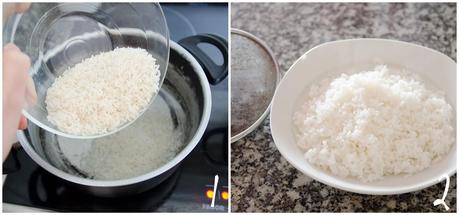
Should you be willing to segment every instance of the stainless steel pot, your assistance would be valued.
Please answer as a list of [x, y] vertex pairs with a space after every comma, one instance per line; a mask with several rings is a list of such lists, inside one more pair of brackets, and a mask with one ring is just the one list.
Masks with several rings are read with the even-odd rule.
[[[131, 178], [119, 180], [96, 180], [88, 178], [62, 157], [59, 157], [58, 137], [29, 122], [28, 130], [18, 132], [17, 136], [21, 145], [30, 157], [43, 168], [55, 175], [67, 181], [72, 185], [98, 196], [110, 197], [133, 194], [145, 191], [159, 184], [171, 175], [176, 169], [180, 163], [195, 147], [199, 142], [208, 124], [211, 107], [211, 99], [209, 83], [217, 83], [227, 76], [227, 45], [225, 40], [214, 35], [197, 35], [185, 39], [177, 43], [170, 41], [171, 46], [168, 71], [159, 95], [169, 107], [170, 114], [169, 119], [174, 121], [174, 127], [181, 130], [184, 135], [183, 142], [183, 149], [170, 161], [156, 170]], [[210, 43], [217, 47], [224, 56], [224, 64], [220, 66], [215, 64], [197, 47], [197, 43]], [[134, 38], [138, 36], [133, 33], [130, 37]]]

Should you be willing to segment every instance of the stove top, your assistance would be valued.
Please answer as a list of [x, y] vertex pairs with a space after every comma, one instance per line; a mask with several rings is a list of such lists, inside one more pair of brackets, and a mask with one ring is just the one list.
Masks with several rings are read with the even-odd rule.
[[[8, 175], [4, 181], [3, 190], [3, 201], [9, 206], [25, 206], [37, 209], [56, 211], [109, 211], [132, 211], [183, 212], [228, 212], [228, 86], [227, 78], [216, 85], [211, 85], [212, 103], [212, 109], [209, 124], [201, 141], [192, 152], [182, 163], [176, 172], [160, 185], [148, 191], [134, 196], [115, 198], [102, 198], [93, 196], [68, 185], [67, 182], [53, 175], [40, 167], [21, 149], [17, 150], [21, 170]], [[226, 3], [202, 4], [172, 4], [161, 4], [168, 22], [171, 39], [176, 42], [188, 36], [203, 33], [215, 34], [227, 39], [228, 35], [228, 7]], [[220, 176], [215, 197], [215, 205], [211, 208], [211, 199], [215, 175]], [[221, 60], [212, 47], [201, 47], [217, 62]]]

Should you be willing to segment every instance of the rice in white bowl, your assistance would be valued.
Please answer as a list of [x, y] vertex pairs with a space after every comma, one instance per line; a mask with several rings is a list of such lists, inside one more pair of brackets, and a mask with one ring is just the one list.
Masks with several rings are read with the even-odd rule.
[[378, 180], [387, 175], [410, 174], [418, 172], [426, 168], [447, 154], [454, 143], [453, 109], [447, 102], [443, 93], [431, 90], [415, 75], [405, 71], [396, 71], [385, 66], [376, 66], [373, 71], [366, 71], [350, 75], [344, 74], [335, 79], [326, 79], [308, 89], [305, 103], [293, 114], [293, 122], [296, 129], [297, 145], [305, 151], [305, 158], [310, 163], [341, 177], [353, 177], [366, 182]]

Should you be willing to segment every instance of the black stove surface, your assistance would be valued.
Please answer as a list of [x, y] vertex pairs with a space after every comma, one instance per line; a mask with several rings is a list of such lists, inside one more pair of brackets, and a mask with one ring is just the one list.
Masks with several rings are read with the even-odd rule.
[[[39, 166], [21, 148], [16, 152], [21, 166], [19, 171], [9, 174], [4, 182], [3, 189], [3, 201], [8, 203], [56, 211], [145, 211], [172, 212], [191, 212], [195, 211], [222, 212], [228, 211], [228, 102], [228, 82], [227, 78], [216, 85], [211, 85], [212, 103], [212, 109], [209, 124], [201, 141], [191, 153], [187, 156], [173, 175], [157, 187], [138, 195], [116, 198], [102, 198], [93, 196], [76, 189], [65, 181], [51, 174]], [[168, 23], [171, 39], [176, 42], [188, 36], [203, 33], [215, 34], [227, 39], [228, 35], [228, 8], [227, 3], [221, 4], [162, 4], [163, 9]], [[211, 207], [211, 199], [206, 196], [207, 192], [213, 189], [215, 175], [219, 175], [219, 180], [215, 202], [215, 206]], [[213, 48], [201, 47], [217, 62], [221, 61]]]

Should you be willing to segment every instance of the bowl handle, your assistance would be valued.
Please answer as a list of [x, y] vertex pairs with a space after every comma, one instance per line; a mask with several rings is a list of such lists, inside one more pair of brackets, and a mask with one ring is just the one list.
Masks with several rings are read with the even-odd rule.
[[[197, 60], [202, 67], [211, 85], [215, 85], [225, 79], [228, 73], [228, 46], [227, 41], [223, 38], [219, 36], [212, 34], [199, 34], [182, 39], [178, 43], [193, 55]], [[221, 53], [224, 61], [222, 65], [218, 65], [204, 52], [197, 45], [201, 43], [207, 43], [215, 46]]]

